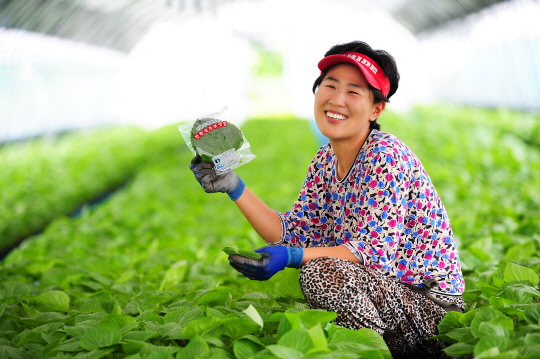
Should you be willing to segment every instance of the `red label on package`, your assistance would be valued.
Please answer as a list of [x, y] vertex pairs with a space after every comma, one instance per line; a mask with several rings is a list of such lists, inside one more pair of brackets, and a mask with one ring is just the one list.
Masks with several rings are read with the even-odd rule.
[[198, 140], [199, 139], [205, 135], [205, 134], [218, 128], [219, 127], [227, 127], [228, 125], [227, 121], [222, 121], [217, 123], [216, 123], [205, 128], [198, 132], [194, 135], [194, 138]]

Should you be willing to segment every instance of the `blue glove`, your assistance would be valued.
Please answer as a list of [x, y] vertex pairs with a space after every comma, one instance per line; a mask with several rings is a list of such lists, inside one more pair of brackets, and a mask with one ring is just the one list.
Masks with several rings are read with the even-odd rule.
[[209, 162], [202, 162], [201, 155], [196, 155], [192, 160], [189, 167], [194, 174], [196, 179], [207, 193], [213, 193], [218, 192], [227, 193], [232, 200], [235, 201], [242, 195], [245, 188], [245, 184], [233, 170], [220, 175], [217, 175], [213, 164]]
[[254, 251], [261, 254], [262, 258], [258, 260], [248, 258], [237, 255], [233, 255], [229, 256], [229, 262], [232, 267], [248, 278], [254, 280], [267, 280], [286, 267], [297, 268], [301, 268], [304, 252], [304, 248], [299, 248], [276, 245], [268, 245]]

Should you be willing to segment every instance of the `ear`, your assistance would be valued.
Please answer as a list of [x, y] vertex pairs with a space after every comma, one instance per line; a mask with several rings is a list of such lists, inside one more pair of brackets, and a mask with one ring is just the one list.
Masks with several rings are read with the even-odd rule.
[[370, 115], [369, 121], [373, 121], [377, 119], [380, 116], [384, 110], [386, 106], [386, 102], [382, 101], [380, 101], [380, 102], [374, 105], [373, 104], [372, 112], [371, 117]]

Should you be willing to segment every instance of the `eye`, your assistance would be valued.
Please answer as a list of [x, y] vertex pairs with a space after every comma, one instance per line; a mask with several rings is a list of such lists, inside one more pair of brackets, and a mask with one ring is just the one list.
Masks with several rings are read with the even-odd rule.
[[354, 91], [349, 91], [350, 95], [351, 94], [359, 95], [360, 94]]
[[328, 88], [335, 89], [335, 86], [329, 84], [325, 86]]

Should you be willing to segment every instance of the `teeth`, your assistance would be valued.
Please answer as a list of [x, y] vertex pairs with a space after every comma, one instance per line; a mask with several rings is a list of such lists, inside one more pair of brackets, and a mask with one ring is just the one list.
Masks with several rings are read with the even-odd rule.
[[341, 115], [330, 112], [327, 112], [327, 115], [332, 118], [335, 119], [342, 120], [346, 118], [346, 116]]

